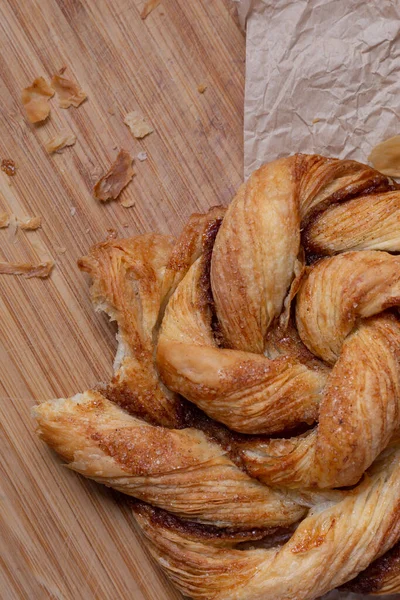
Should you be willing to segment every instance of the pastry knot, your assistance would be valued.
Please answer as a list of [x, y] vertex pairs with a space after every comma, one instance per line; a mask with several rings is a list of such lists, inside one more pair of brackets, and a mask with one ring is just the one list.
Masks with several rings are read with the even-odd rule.
[[240, 188], [228, 208], [214, 207], [206, 214], [192, 215], [179, 238], [152, 234], [98, 244], [78, 264], [92, 276], [92, 302], [118, 323], [118, 348], [111, 382], [70, 398], [44, 402], [34, 409], [39, 435], [78, 472], [134, 497], [133, 509], [156, 559], [184, 594], [199, 600], [312, 600], [341, 585], [365, 593], [400, 593], [400, 320], [400, 189], [394, 181], [368, 166], [352, 161], [300, 154], [270, 162], [256, 171]]

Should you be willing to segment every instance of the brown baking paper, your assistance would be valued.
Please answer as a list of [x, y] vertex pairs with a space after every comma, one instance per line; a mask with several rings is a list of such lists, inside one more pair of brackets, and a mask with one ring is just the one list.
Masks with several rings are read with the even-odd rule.
[[[281, 0], [236, 0], [242, 26], [246, 28], [246, 82], [244, 116], [244, 150], [245, 178], [266, 161], [297, 152], [315, 153], [367, 162], [370, 151], [380, 141], [400, 133], [399, 114], [400, 92], [400, 2], [392, 0]], [[358, 600], [372, 597], [334, 591], [324, 596], [324, 600]], [[373, 596], [377, 598], [400, 598], [396, 596]]]
[[365, 163], [373, 146], [385, 139], [400, 133], [399, 118], [400, 84], [400, 2], [389, 0], [239, 0], [237, 4], [241, 21], [247, 32], [246, 83], [244, 118], [244, 152], [246, 177], [264, 162], [296, 152], [319, 153], [334, 157], [351, 158]]

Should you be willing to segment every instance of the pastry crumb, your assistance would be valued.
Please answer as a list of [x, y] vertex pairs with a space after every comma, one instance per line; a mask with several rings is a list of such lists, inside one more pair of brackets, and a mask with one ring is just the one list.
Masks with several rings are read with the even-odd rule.
[[17, 218], [17, 222], [21, 230], [35, 230], [41, 227], [42, 221], [41, 217], [40, 216], [37, 216], [33, 217], [27, 217], [23, 219], [21, 219]]
[[372, 150], [368, 158], [373, 167], [385, 175], [395, 177], [400, 177], [400, 135], [389, 138], [376, 145]]
[[74, 82], [57, 74], [52, 77], [51, 83], [59, 98], [59, 104], [60, 108], [68, 109], [71, 105], [76, 108], [87, 98], [87, 94]]
[[49, 261], [37, 264], [27, 263], [10, 263], [0, 261], [0, 274], [15, 275], [21, 275], [27, 278], [37, 277], [40, 278], [47, 278], [50, 274], [54, 266], [54, 261]]
[[9, 240], [15, 243], [15, 238], [17, 233], [18, 225], [17, 219], [15, 215], [11, 213], [9, 223], [8, 236]]
[[111, 107], [107, 109], [107, 112], [111, 115], [115, 115], [115, 110]]
[[116, 239], [117, 237], [117, 231], [113, 228], [107, 228], [107, 239], [111, 240], [112, 239]]
[[57, 253], [60, 254], [65, 254], [67, 252], [67, 248], [65, 247], [57, 247], [56, 250]]
[[148, 156], [146, 152], [142, 151], [143, 152], [139, 152], [137, 156], [137, 159], [142, 162], [146, 160], [147, 160]]
[[70, 209], [70, 212], [71, 216], [75, 216], [77, 211], [76, 207], [72, 206]]
[[150, 13], [161, 3], [161, 0], [148, 0], [144, 6], [140, 15], [142, 20], [145, 20]]
[[74, 145], [76, 141], [76, 136], [72, 132], [65, 130], [61, 130], [59, 133], [45, 143], [45, 148], [48, 153], [52, 153], [57, 152], [68, 146]]
[[48, 101], [54, 94], [54, 89], [47, 83], [43, 77], [38, 77], [33, 81], [32, 85], [25, 88], [23, 90], [21, 99], [26, 111], [28, 119], [31, 123], [36, 123], [44, 121], [48, 116], [50, 112], [50, 107]]
[[11, 159], [2, 159], [1, 165], [1, 169], [7, 176], [11, 177], [15, 176], [17, 172], [17, 168], [15, 162]]
[[315, 124], [321, 121], [321, 119], [319, 118], [314, 118], [312, 122], [314, 124]]
[[124, 123], [128, 126], [132, 133], [135, 138], [141, 139], [148, 135], [154, 131], [150, 124], [147, 123], [144, 117], [140, 115], [137, 111], [133, 111], [125, 115]]
[[132, 179], [135, 173], [132, 167], [133, 160], [129, 153], [126, 150], [122, 149], [118, 154], [116, 159], [106, 174], [95, 184], [93, 192], [95, 198], [103, 202], [110, 200], [115, 200]]
[[207, 85], [203, 83], [203, 84], [198, 85], [198, 87], [197, 88], [199, 93], [202, 94], [207, 90]]
[[6, 228], [9, 226], [10, 220], [10, 216], [9, 214], [4, 212], [5, 213], [0, 213], [0, 228]]
[[121, 201], [121, 205], [125, 208], [130, 208], [134, 206], [135, 204], [135, 200], [130, 199], [126, 199]]

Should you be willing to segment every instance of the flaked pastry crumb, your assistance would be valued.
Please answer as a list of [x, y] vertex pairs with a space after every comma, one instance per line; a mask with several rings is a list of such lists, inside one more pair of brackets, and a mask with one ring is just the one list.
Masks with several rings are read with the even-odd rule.
[[148, 0], [144, 6], [142, 10], [141, 15], [142, 20], [145, 20], [150, 13], [160, 4], [161, 0]]
[[54, 89], [47, 83], [43, 77], [38, 77], [33, 81], [32, 85], [23, 89], [22, 96], [22, 102], [25, 108], [28, 119], [31, 123], [36, 123], [44, 121], [48, 116], [50, 112], [50, 107], [48, 101], [54, 94]]
[[134, 171], [132, 167], [133, 160], [129, 153], [125, 149], [121, 149], [115, 161], [105, 175], [101, 177], [94, 187], [94, 197], [103, 202], [110, 200], [115, 200], [126, 186], [130, 182], [134, 175]]
[[121, 201], [121, 205], [126, 208], [130, 208], [134, 206], [135, 204], [135, 200], [131, 199], [126, 199]]
[[8, 213], [2, 212], [4, 213], [0, 213], [0, 228], [7, 228], [10, 222], [10, 216]]
[[35, 216], [33, 217], [27, 217], [23, 219], [21, 219], [17, 218], [17, 222], [19, 226], [22, 230], [35, 230], [41, 227], [42, 221], [42, 220], [40, 216]]
[[45, 143], [46, 152], [51, 153], [57, 152], [66, 147], [74, 145], [76, 141], [76, 136], [71, 132], [67, 130], [62, 130]]
[[146, 122], [145, 118], [136, 111], [133, 111], [125, 115], [124, 123], [128, 126], [132, 133], [135, 138], [141, 139], [153, 132], [154, 130], [151, 125]]
[[87, 94], [80, 88], [78, 84], [58, 74], [57, 74], [52, 77], [51, 83], [59, 99], [59, 106], [66, 109], [71, 106], [78, 107], [87, 98]]
[[50, 274], [54, 265], [54, 261], [48, 261], [41, 263], [37, 264], [27, 263], [18, 263], [0, 262], [0, 274], [17, 275], [21, 275], [27, 278], [37, 277], [40, 278], [47, 278]]

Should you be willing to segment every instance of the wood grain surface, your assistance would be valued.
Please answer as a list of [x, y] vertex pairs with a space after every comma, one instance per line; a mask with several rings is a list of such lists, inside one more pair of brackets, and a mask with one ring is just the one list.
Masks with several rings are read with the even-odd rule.
[[[49, 280], [0, 275], [1, 440], [0, 521], [0, 596], [5, 599], [97, 599], [172, 600], [180, 597], [152, 563], [124, 498], [67, 470], [35, 435], [29, 408], [38, 400], [74, 394], [110, 377], [116, 334], [104, 316], [94, 314], [89, 298], [87, 278], [77, 270], [76, 259], [87, 252], [90, 245], [105, 238], [109, 227], [123, 237], [153, 230], [176, 235], [190, 214], [218, 203], [228, 203], [242, 179], [242, 123], [245, 45], [231, 0], [165, 0], [143, 21], [140, 16], [144, 0], [1, 0], [0, 5], [0, 158], [13, 158], [19, 169], [14, 179], [0, 171], [0, 210], [23, 216], [42, 215], [42, 229], [31, 232], [0, 229], [1, 249], [0, 260], [36, 262], [53, 258], [56, 264]], [[77, 109], [61, 110], [53, 97], [49, 121], [36, 127], [27, 123], [20, 99], [22, 89], [42, 74], [47, 80], [64, 65], [67, 69], [64, 75], [79, 82], [89, 99]], [[132, 208], [126, 209], [117, 202], [102, 205], [92, 198], [92, 185], [111, 163], [120, 148], [149, 154], [146, 162], [135, 161], [136, 176], [120, 197], [136, 201]], [[138, 109], [153, 124], [155, 132], [141, 141], [134, 139], [123, 121], [125, 113]], [[70, 128], [77, 136], [76, 145], [50, 157], [44, 149], [44, 142], [63, 127]], [[208, 85], [204, 94], [197, 91], [200, 84]]]

